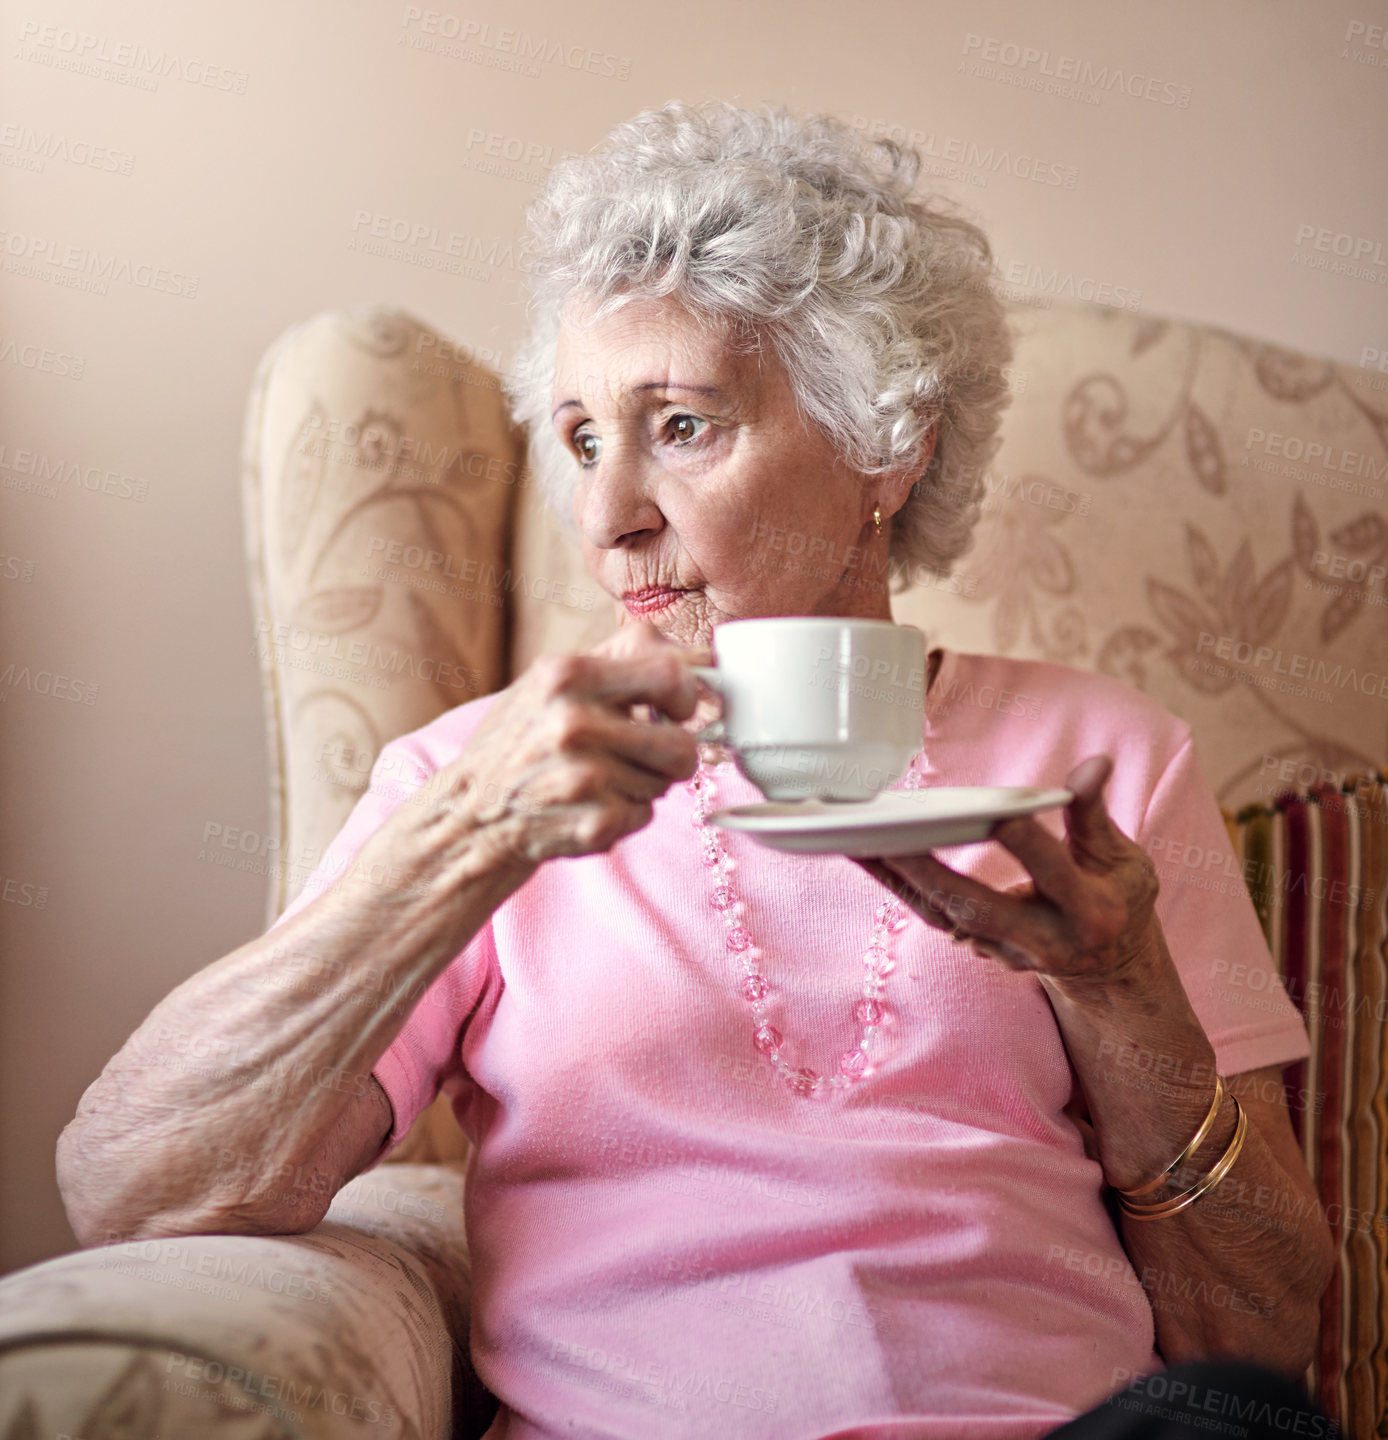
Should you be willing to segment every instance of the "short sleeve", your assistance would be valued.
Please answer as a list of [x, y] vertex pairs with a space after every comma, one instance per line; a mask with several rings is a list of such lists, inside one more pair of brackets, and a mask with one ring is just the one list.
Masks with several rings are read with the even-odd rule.
[[456, 1113], [472, 1083], [461, 1060], [461, 1034], [463, 1025], [478, 1004], [488, 976], [497, 967], [492, 928], [490, 921], [424, 992], [401, 1031], [373, 1068], [373, 1073], [390, 1100], [396, 1119], [382, 1155], [399, 1143], [422, 1112], [432, 1103], [442, 1088], [448, 1093]]
[[1152, 794], [1138, 836], [1156, 866], [1160, 889], [1156, 908], [1172, 956], [1193, 1007], [1213, 1047], [1220, 1073], [1228, 1076], [1272, 1065], [1285, 1065], [1308, 1056], [1311, 1050], [1303, 1021], [1288, 998], [1270, 954], [1219, 808], [1196, 755], [1190, 732], [1160, 776]]
[[[496, 963], [490, 920], [461, 953], [419, 995], [399, 1033], [371, 1071], [391, 1103], [394, 1122], [384, 1146], [366, 1169], [374, 1168], [392, 1151], [443, 1087], [456, 1099], [471, 1083], [461, 1062], [461, 1028], [473, 1010]], [[373, 883], [391, 884], [391, 874], [387, 863], [379, 862], [380, 875], [366, 872], [359, 864], [360, 851], [400, 804], [404, 803], [427, 781], [432, 768], [399, 741], [384, 747], [372, 771], [370, 784], [300, 890], [271, 928], [278, 928], [344, 877], [358, 875]], [[413, 998], [407, 990], [389, 995], [383, 971], [368, 967], [362, 980], [367, 989], [378, 988], [382, 1002], [406, 1005]]]
[[372, 770], [367, 789], [357, 802], [344, 825], [327, 847], [299, 892], [272, 925], [272, 930], [283, 924], [352, 870], [360, 850], [398, 807], [418, 790], [429, 776], [428, 766], [397, 741], [383, 747]]

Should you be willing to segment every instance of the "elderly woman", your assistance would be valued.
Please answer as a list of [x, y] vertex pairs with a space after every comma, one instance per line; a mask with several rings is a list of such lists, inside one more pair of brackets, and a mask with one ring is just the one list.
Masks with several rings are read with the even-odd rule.
[[[602, 152], [561, 163], [533, 210], [535, 310], [511, 390], [547, 483], [574, 517], [589, 570], [622, 609], [618, 635], [590, 654], [542, 658], [504, 692], [460, 707], [392, 745], [320, 870], [274, 930], [198, 973], [163, 1000], [87, 1093], [58, 1151], [64, 1203], [83, 1242], [206, 1231], [303, 1232], [318, 1223], [337, 1188], [386, 1154], [442, 1087], [475, 1147], [467, 1191], [475, 1368], [502, 1404], [490, 1436], [1029, 1437], [1052, 1431], [1141, 1373], [1205, 1357], [1243, 1357], [1292, 1376], [1311, 1359], [1330, 1243], [1282, 1101], [1281, 1067], [1307, 1054], [1305, 1031], [1271, 975], [1254, 989], [1282, 1003], [1242, 1008], [1211, 983], [1216, 960], [1271, 970], [1249, 900], [1179, 885], [1159, 893], [1145, 847], [1174, 838], [1222, 853], [1228, 843], [1184, 724], [1119, 682], [1039, 664], [931, 650], [921, 753], [903, 784], [1066, 784], [1075, 796], [1065, 813], [999, 823], [992, 843], [887, 861], [778, 854], [709, 824], [710, 807], [760, 798], [729, 761], [694, 738], [718, 705], [692, 674], [723, 620], [789, 615], [890, 619], [890, 581], [945, 572], [965, 549], [1004, 402], [1008, 341], [979, 230], [912, 192], [919, 158], [825, 119], [674, 104], [617, 127]], [[223, 1044], [227, 1069], [192, 1079], [158, 1065], [161, 1037], [194, 1030]], [[769, 526], [801, 531], [810, 561], [777, 567], [764, 544]], [[1032, 697], [1024, 714], [965, 702], [983, 684]], [[211, 1157], [227, 1146], [262, 1163], [221, 1174]], [[260, 1081], [269, 1066], [285, 1086], [273, 1124]], [[319, 1177], [299, 1192], [269, 1182], [291, 1165]], [[367, 973], [385, 979], [369, 1012], [358, 1003]], [[863, 964], [882, 982], [863, 998]]]

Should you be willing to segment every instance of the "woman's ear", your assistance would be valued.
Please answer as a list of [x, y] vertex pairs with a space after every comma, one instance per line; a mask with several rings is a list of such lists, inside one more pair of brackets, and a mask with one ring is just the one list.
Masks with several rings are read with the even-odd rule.
[[932, 425], [922, 438], [916, 452], [909, 462], [902, 465], [884, 477], [884, 509], [890, 504], [890, 513], [894, 514], [906, 503], [914, 486], [918, 483], [934, 456], [939, 427], [937, 422]]

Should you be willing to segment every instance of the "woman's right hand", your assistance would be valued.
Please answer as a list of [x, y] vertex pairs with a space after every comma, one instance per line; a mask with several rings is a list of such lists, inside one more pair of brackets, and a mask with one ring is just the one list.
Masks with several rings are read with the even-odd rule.
[[692, 718], [700, 694], [690, 666], [711, 663], [708, 651], [679, 648], [646, 624], [631, 624], [587, 654], [540, 657], [497, 698], [458, 759], [432, 776], [413, 799], [430, 815], [449, 818], [454, 836], [460, 821], [474, 861], [508, 872], [512, 886], [521, 883], [544, 859], [600, 852], [651, 821], [653, 801], [675, 782], [692, 776], [698, 763], [698, 742], [682, 725], [638, 718], [633, 707], [647, 706], [676, 722]]
[[541, 658], [494, 700], [463, 753], [397, 806], [361, 847], [358, 864], [286, 922], [196, 973], [163, 999], [91, 1085], [59, 1142], [57, 1175], [67, 1212], [81, 1243], [197, 1233], [299, 1233], [319, 1223], [339, 1185], [369, 1162], [390, 1127], [390, 1106], [370, 1072], [403, 1026], [417, 998], [545, 858], [602, 851], [650, 820], [653, 799], [697, 768], [697, 742], [679, 723], [656, 723], [632, 713], [645, 705], [681, 722], [694, 715], [698, 685], [688, 666], [708, 662], [706, 652], [681, 650], [646, 625], [629, 625], [588, 655]]

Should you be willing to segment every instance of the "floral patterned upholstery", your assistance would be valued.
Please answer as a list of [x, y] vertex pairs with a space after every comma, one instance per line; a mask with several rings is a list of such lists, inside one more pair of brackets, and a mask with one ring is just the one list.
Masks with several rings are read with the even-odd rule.
[[384, 742], [505, 683], [508, 517], [521, 471], [519, 442], [509, 423], [496, 378], [408, 314], [369, 308], [314, 318], [283, 335], [262, 361], [250, 399], [243, 467], [246, 538], [255, 613], [253, 644], [261, 665], [272, 767], [271, 799], [279, 843], [267, 902], [272, 920], [296, 894], [366, 788], [371, 767]]
[[0, 1283], [0, 1435], [10, 1440], [67, 1435], [84, 1440], [270, 1440], [337, 1440], [344, 1436], [410, 1440], [481, 1435], [496, 1406], [473, 1375], [466, 1348], [470, 1268], [463, 1226], [463, 1177], [453, 1166], [395, 1165], [365, 1174], [339, 1192], [326, 1220], [308, 1235], [268, 1237], [200, 1236], [88, 1249], [16, 1272]]
[[987, 490], [977, 541], [953, 581], [900, 596], [896, 613], [953, 647], [1045, 659], [1116, 675], [1148, 693], [1192, 725], [1207, 773], [1223, 804], [1234, 808], [1286, 788], [1379, 766], [1388, 740], [1388, 377], [1317, 360], [1217, 330], [1107, 310], [1060, 307], [1015, 311], [1020, 332], [1014, 372], [1019, 389]]

